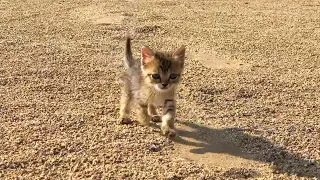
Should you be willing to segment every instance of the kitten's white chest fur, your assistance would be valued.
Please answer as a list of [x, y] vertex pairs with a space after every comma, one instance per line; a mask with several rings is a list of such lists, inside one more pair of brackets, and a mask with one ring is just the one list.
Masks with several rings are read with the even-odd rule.
[[170, 92], [171, 91], [168, 92], [156, 93], [152, 100], [153, 101], [149, 103], [151, 103], [155, 106], [159, 107], [163, 107], [165, 103], [165, 101], [169, 100], [173, 100], [175, 99], [175, 95], [172, 91]]

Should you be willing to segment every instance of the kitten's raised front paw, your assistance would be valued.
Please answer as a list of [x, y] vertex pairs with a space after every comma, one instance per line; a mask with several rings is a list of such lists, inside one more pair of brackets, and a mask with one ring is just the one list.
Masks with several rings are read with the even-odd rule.
[[163, 135], [168, 137], [173, 138], [176, 136], [176, 131], [174, 129], [167, 127], [163, 127], [161, 128], [162, 132]]
[[120, 118], [120, 124], [131, 124], [134, 122], [129, 118]]
[[154, 115], [156, 116], [152, 116], [151, 121], [153, 122], [157, 122], [155, 123], [159, 122], [162, 122], [161, 117], [162, 116]]

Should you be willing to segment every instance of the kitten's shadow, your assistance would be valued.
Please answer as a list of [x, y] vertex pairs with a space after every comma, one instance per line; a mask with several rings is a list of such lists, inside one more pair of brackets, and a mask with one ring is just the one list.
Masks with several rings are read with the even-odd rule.
[[[275, 172], [282, 173], [294, 174], [301, 177], [313, 177], [320, 178], [320, 166], [315, 162], [311, 162], [305, 159], [300, 159], [297, 155], [289, 153], [282, 147], [276, 146], [266, 139], [262, 137], [252, 136], [244, 133], [242, 129], [237, 128], [225, 129], [214, 129], [193, 123], [189, 122], [181, 122], [177, 123], [178, 126], [178, 136], [173, 140], [178, 143], [196, 147], [189, 152], [196, 154], [215, 153], [225, 153], [243, 158], [270, 163], [272, 162]], [[179, 128], [179, 124], [187, 128]], [[246, 150], [240, 146], [246, 145]], [[185, 140], [187, 139], [193, 139], [197, 141]]]

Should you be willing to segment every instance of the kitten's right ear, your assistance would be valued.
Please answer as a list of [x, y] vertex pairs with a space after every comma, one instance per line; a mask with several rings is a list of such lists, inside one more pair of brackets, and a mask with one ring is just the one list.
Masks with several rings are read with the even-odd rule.
[[154, 52], [149, 48], [145, 46], [144, 45], [141, 49], [141, 64], [144, 65], [152, 61], [154, 57]]
[[176, 50], [173, 54], [173, 56], [175, 59], [179, 59], [184, 61], [185, 57], [185, 53], [186, 49], [185, 46], [181, 46], [180, 48]]

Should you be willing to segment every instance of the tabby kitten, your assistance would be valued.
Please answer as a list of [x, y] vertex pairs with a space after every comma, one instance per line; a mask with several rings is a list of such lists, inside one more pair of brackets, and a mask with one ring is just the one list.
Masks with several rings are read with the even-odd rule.
[[[166, 52], [154, 51], [144, 45], [141, 49], [141, 61], [140, 63], [133, 58], [131, 48], [131, 42], [130, 37], [127, 37], [126, 42], [124, 64], [126, 68], [126, 73], [122, 78], [124, 85], [121, 92], [120, 111], [120, 122], [123, 124], [127, 124], [132, 122], [129, 117], [130, 106], [134, 100], [137, 104], [139, 122], [145, 125], [149, 125], [150, 121], [158, 122], [162, 122], [161, 129], [163, 134], [170, 137], [174, 137], [176, 133], [174, 129], [174, 122], [176, 115], [176, 90], [178, 85], [181, 80], [181, 75], [184, 67], [185, 53], [185, 47], [183, 46], [173, 52]], [[162, 116], [157, 115], [156, 107], [162, 107], [163, 112]]]

